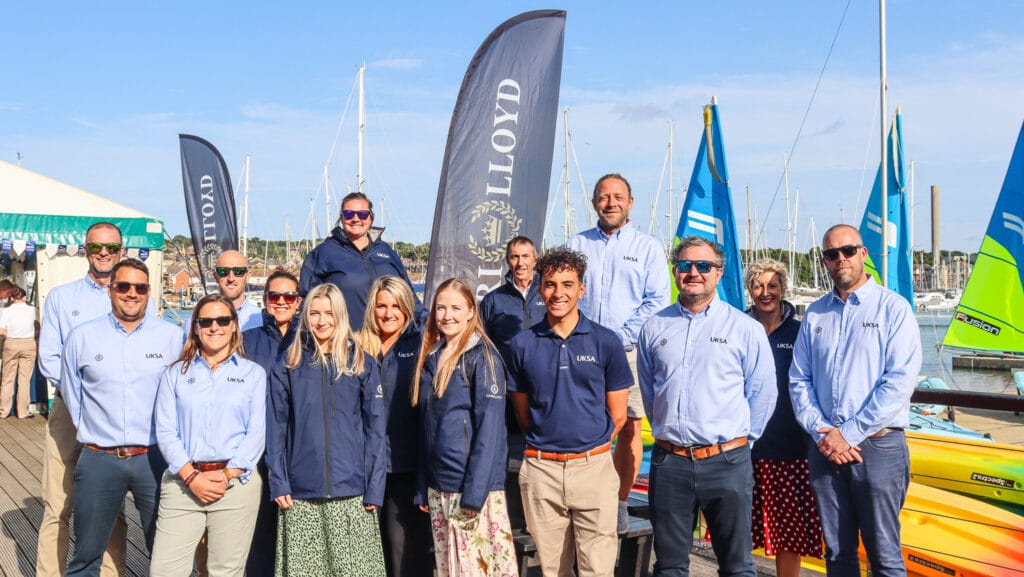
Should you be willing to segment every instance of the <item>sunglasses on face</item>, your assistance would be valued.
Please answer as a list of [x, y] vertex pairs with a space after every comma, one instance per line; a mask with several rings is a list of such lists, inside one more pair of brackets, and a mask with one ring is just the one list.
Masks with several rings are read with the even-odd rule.
[[204, 329], [209, 328], [213, 325], [214, 321], [220, 327], [227, 327], [231, 324], [233, 320], [231, 316], [222, 316], [218, 317], [198, 317], [195, 322], [199, 327]]
[[846, 245], [841, 247], [828, 249], [822, 251], [823, 258], [828, 261], [833, 261], [838, 259], [840, 253], [847, 258], [852, 258], [862, 247], [862, 245]]
[[276, 292], [272, 291], [268, 293], [269, 302], [277, 302], [282, 299], [286, 304], [292, 304], [296, 301], [299, 296], [297, 292], [290, 291], [288, 292]]
[[371, 213], [369, 210], [342, 210], [343, 219], [348, 220], [352, 219], [357, 216], [361, 220], [366, 220], [370, 217]]
[[697, 272], [701, 274], [707, 274], [711, 272], [712, 268], [721, 268], [720, 265], [708, 260], [678, 260], [676, 263], [677, 270], [681, 272], [689, 272], [692, 267], [696, 267]]
[[124, 281], [119, 281], [110, 284], [118, 294], [128, 294], [133, 287], [138, 295], [147, 295], [151, 286], [147, 283], [132, 283]]
[[120, 243], [86, 243], [85, 248], [89, 254], [100, 254], [104, 248], [110, 254], [116, 254], [121, 250], [122, 246]]
[[215, 267], [215, 272], [217, 276], [222, 277], [227, 277], [229, 273], [233, 273], [235, 277], [240, 277], [245, 275], [248, 271], [248, 267]]

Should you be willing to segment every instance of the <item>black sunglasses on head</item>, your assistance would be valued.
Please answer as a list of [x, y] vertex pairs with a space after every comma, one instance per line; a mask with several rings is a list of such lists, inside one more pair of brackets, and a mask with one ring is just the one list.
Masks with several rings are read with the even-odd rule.
[[112, 288], [119, 294], [128, 294], [133, 287], [138, 295], [147, 295], [151, 286], [147, 283], [134, 283], [123, 281], [119, 281], [111, 283]]
[[245, 275], [248, 271], [248, 267], [215, 267], [215, 272], [217, 276], [222, 277], [227, 277], [229, 273], [233, 273], [235, 277], [240, 277]]
[[847, 258], [852, 258], [864, 245], [854, 244], [856, 245], [846, 245], [841, 247], [828, 249], [822, 251], [823, 258], [828, 261], [833, 261], [838, 259], [840, 253]]
[[210, 328], [215, 321], [219, 327], [228, 327], [234, 319], [230, 316], [221, 316], [219, 317], [200, 317], [195, 320], [196, 324], [201, 328]]
[[676, 263], [677, 270], [688, 273], [692, 267], [696, 267], [697, 272], [701, 274], [708, 274], [714, 268], [721, 268], [721, 266], [711, 261], [705, 260], [678, 260]]

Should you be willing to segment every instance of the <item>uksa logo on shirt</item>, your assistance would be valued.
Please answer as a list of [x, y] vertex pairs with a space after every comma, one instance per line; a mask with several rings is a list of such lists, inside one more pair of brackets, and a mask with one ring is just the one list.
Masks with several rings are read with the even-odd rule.
[[714, 343], [723, 344], [728, 344], [726, 339], [727, 338], [711, 336], [713, 337], [710, 337], [710, 342]]
[[244, 383], [246, 382], [244, 378], [234, 377], [227, 377], [226, 380], [227, 382], [240, 383]]
[[416, 354], [412, 352], [405, 353], [399, 352], [398, 351], [397, 356], [400, 358], [410, 358], [412, 357]]
[[164, 358], [162, 353], [146, 353], [146, 358], [149, 359], [162, 359]]
[[639, 260], [638, 257], [630, 255], [623, 255], [623, 259], [630, 262], [634, 263], [639, 264]]
[[576, 356], [577, 362], [585, 362], [596, 363], [597, 359], [595, 355], [584, 354], [580, 354]]

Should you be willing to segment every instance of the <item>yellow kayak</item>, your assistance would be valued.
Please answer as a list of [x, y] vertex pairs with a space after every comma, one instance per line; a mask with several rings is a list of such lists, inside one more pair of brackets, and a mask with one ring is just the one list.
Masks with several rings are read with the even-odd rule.
[[947, 437], [907, 431], [906, 435], [910, 454], [910, 468], [912, 481], [922, 484], [1016, 505], [1024, 505], [1024, 448], [1012, 445]]

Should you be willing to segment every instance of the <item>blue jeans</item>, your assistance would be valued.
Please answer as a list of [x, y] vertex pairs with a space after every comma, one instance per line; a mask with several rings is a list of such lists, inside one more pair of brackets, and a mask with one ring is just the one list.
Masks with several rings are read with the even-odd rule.
[[151, 550], [155, 533], [156, 512], [159, 495], [159, 478], [168, 466], [155, 446], [146, 454], [123, 458], [83, 448], [74, 471], [74, 495], [73, 499], [75, 548], [67, 569], [66, 577], [90, 576], [98, 577], [103, 553], [110, 536], [117, 514], [121, 509], [128, 491], [132, 492], [145, 535], [147, 547]]
[[746, 445], [701, 461], [674, 455], [655, 444], [652, 452], [649, 495], [651, 519], [654, 531], [655, 577], [689, 575], [689, 560], [698, 509], [704, 513], [720, 569], [719, 574], [757, 576], [751, 553], [752, 549], [751, 521], [753, 478], [750, 450]]
[[858, 534], [863, 541], [873, 575], [880, 577], [902, 577], [907, 574], [901, 553], [899, 512], [904, 503], [909, 482], [909, 455], [903, 431], [893, 431], [881, 437], [867, 439], [860, 444], [862, 463], [838, 465], [829, 462], [813, 444], [808, 453], [810, 476], [821, 518], [826, 544], [826, 567], [828, 575], [834, 577], [859, 576]]

